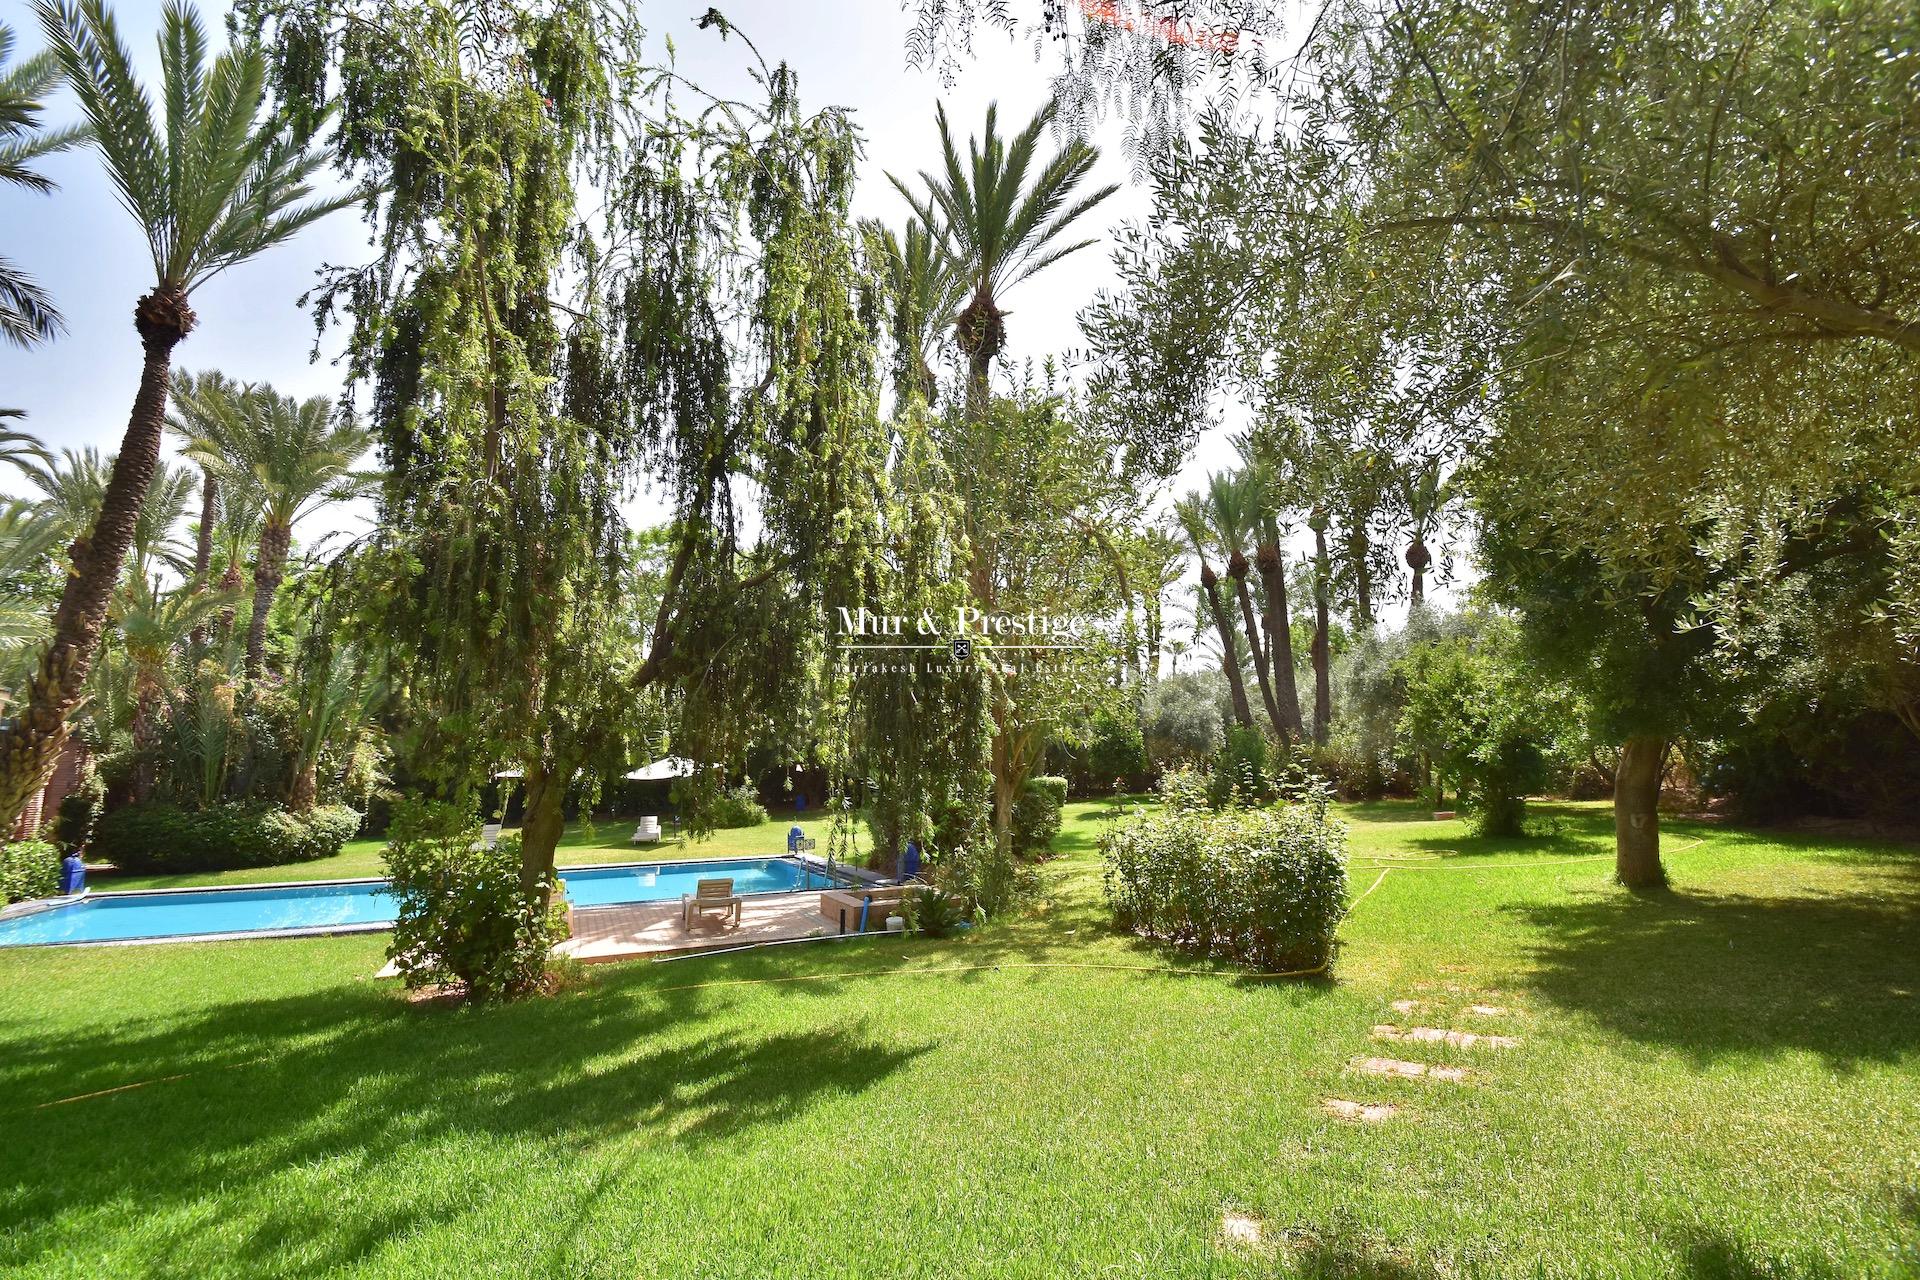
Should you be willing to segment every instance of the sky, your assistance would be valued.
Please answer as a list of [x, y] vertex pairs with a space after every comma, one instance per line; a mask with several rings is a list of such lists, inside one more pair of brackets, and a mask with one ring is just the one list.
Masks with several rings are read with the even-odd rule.
[[[66, 335], [30, 352], [0, 346], [0, 404], [27, 411], [25, 426], [53, 448], [117, 447], [139, 375], [140, 349], [130, 321], [133, 304], [152, 277], [150, 256], [132, 218], [118, 205], [95, 154], [83, 149], [41, 163], [60, 189], [48, 197], [12, 187], [0, 192], [0, 250], [47, 286], [68, 319]], [[855, 212], [900, 224], [908, 209], [885, 175], [909, 178], [937, 158], [935, 101], [944, 101], [958, 133], [978, 133], [989, 101], [1000, 103], [1003, 132], [1019, 128], [1047, 98], [1049, 65], [1038, 60], [1035, 39], [983, 31], [951, 84], [906, 62], [905, 37], [910, 17], [895, 0], [842, 0], [830, 5], [776, 0], [732, 0], [723, 10], [771, 62], [786, 60], [796, 71], [804, 103], [849, 107], [866, 144]], [[214, 369], [300, 397], [339, 392], [338, 334], [322, 338], [316, 359], [314, 324], [296, 302], [324, 263], [358, 263], [369, 255], [366, 227], [355, 211], [344, 211], [202, 287], [193, 297], [200, 324], [175, 353], [176, 369]], [[1103, 241], [1058, 263], [1007, 296], [1010, 357], [1018, 360], [1062, 354], [1084, 345], [1075, 316], [1113, 276], [1107, 231], [1148, 211], [1148, 193], [1133, 185], [1121, 149], [1122, 122], [1107, 119], [1090, 139], [1103, 151], [1093, 181], [1122, 185], [1089, 220]], [[672, 38], [682, 72], [716, 93], [747, 93], [751, 56], [740, 42], [694, 26], [707, 0], [686, 0], [642, 6], [651, 39]], [[120, 0], [113, 8], [143, 77], [155, 80], [159, 0]], [[1184, 492], [1233, 460], [1223, 431], [1206, 436], [1167, 495]], [[38, 28], [24, 5], [5, 0], [0, 12], [18, 34], [20, 57], [41, 46]], [[309, 544], [329, 528], [353, 529], [369, 513], [363, 508], [325, 513], [299, 534]], [[57, 122], [76, 115], [71, 98], [62, 95], [49, 114]], [[28, 493], [24, 480], [0, 476], [0, 492]], [[208, 27], [218, 30], [222, 6], [203, 10]]]

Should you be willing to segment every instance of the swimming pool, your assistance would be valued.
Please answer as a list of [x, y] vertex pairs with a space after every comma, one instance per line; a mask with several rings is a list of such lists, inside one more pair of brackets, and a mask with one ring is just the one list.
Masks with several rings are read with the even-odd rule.
[[[164, 890], [100, 894], [0, 920], [0, 946], [16, 946], [297, 933], [346, 932], [390, 928], [397, 908], [385, 880], [359, 880], [207, 890]], [[793, 859], [767, 858], [614, 865], [561, 869], [569, 898], [576, 907], [677, 900], [701, 879], [732, 878], [736, 894], [763, 894], [829, 887], [840, 882]]]

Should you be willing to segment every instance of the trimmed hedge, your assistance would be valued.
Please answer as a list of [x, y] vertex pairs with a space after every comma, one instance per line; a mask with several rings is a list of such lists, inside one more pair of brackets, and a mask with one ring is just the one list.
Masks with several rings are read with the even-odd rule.
[[90, 846], [91, 854], [124, 870], [155, 873], [220, 870], [288, 864], [335, 856], [360, 827], [360, 813], [345, 805], [322, 805], [302, 816], [262, 801], [225, 803], [196, 812], [159, 802], [129, 805], [109, 812], [98, 821]]
[[1225, 958], [1269, 971], [1315, 969], [1330, 965], [1335, 931], [1346, 910], [1345, 826], [1329, 815], [1323, 794], [1279, 810], [1253, 809], [1210, 812], [1176, 809], [1141, 817], [1102, 840], [1105, 888], [1119, 927], [1165, 940], [1198, 955]]
[[1068, 784], [1065, 778], [1054, 776], [1036, 776], [1028, 779], [1016, 799], [1012, 819], [1012, 842], [1016, 855], [1027, 856], [1047, 851], [1062, 825], [1062, 811], [1067, 798]]
[[11, 903], [54, 896], [59, 890], [62, 856], [55, 844], [42, 840], [23, 840], [0, 846], [0, 902]]

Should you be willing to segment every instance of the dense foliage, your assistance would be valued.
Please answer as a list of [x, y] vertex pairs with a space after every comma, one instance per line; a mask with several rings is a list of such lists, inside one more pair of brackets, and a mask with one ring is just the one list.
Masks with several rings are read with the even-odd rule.
[[1235, 809], [1213, 812], [1180, 804], [1130, 820], [1102, 839], [1106, 892], [1118, 926], [1167, 941], [1199, 955], [1228, 959], [1264, 970], [1319, 970], [1332, 963], [1334, 931], [1346, 912], [1345, 827], [1330, 815], [1325, 793], [1314, 793], [1279, 809]]
[[54, 896], [59, 890], [62, 866], [62, 855], [58, 846], [46, 840], [24, 840], [0, 844], [0, 905]]
[[548, 950], [566, 935], [562, 908], [548, 902], [555, 883], [523, 884], [518, 834], [513, 832], [488, 846], [463, 806], [423, 803], [399, 806], [392, 821], [386, 858], [398, 912], [388, 953], [411, 989], [453, 983], [470, 999], [484, 1001], [537, 991], [548, 972]]
[[1013, 816], [1013, 845], [1016, 855], [1029, 857], [1046, 854], [1061, 828], [1063, 808], [1067, 799], [1068, 785], [1066, 778], [1049, 776], [1035, 776], [1027, 779], [1015, 804]]
[[302, 815], [259, 801], [222, 802], [199, 810], [185, 809], [164, 800], [129, 804], [108, 812], [97, 824], [88, 853], [127, 871], [157, 873], [208, 871], [292, 864], [335, 856], [359, 829], [360, 813], [344, 805], [318, 805]]

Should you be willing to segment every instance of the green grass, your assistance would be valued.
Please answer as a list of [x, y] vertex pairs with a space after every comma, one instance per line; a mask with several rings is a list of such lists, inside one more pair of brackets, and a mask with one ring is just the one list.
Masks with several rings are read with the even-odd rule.
[[[1608, 884], [1606, 809], [1553, 805], [1538, 841], [1485, 841], [1388, 805], [1353, 814], [1353, 912], [1334, 981], [1260, 982], [1169, 963], [1165, 951], [1105, 927], [1094, 844], [1104, 819], [1074, 807], [1032, 914], [952, 942], [876, 940], [595, 970], [571, 993], [480, 1012], [410, 1006], [374, 978], [385, 940], [369, 937], [0, 953], [0, 1270], [32, 1276], [998, 1276], [1669, 1277], [1794, 1280], [1914, 1275], [1920, 1257], [1920, 866], [1911, 850], [1670, 825], [1672, 892], [1633, 896]], [[1433, 1002], [1417, 1021], [1509, 1032], [1524, 1043], [1508, 1051], [1380, 1044], [1368, 1032], [1401, 996]], [[1467, 1084], [1370, 1081], [1348, 1067], [1369, 1054], [1468, 1064]], [[1325, 1116], [1323, 1097], [1399, 1102], [1397, 1119], [1365, 1128]], [[1221, 1239], [1227, 1211], [1265, 1224], [1258, 1248]], [[1460, 1007], [1478, 999], [1513, 1012], [1470, 1022]]]

